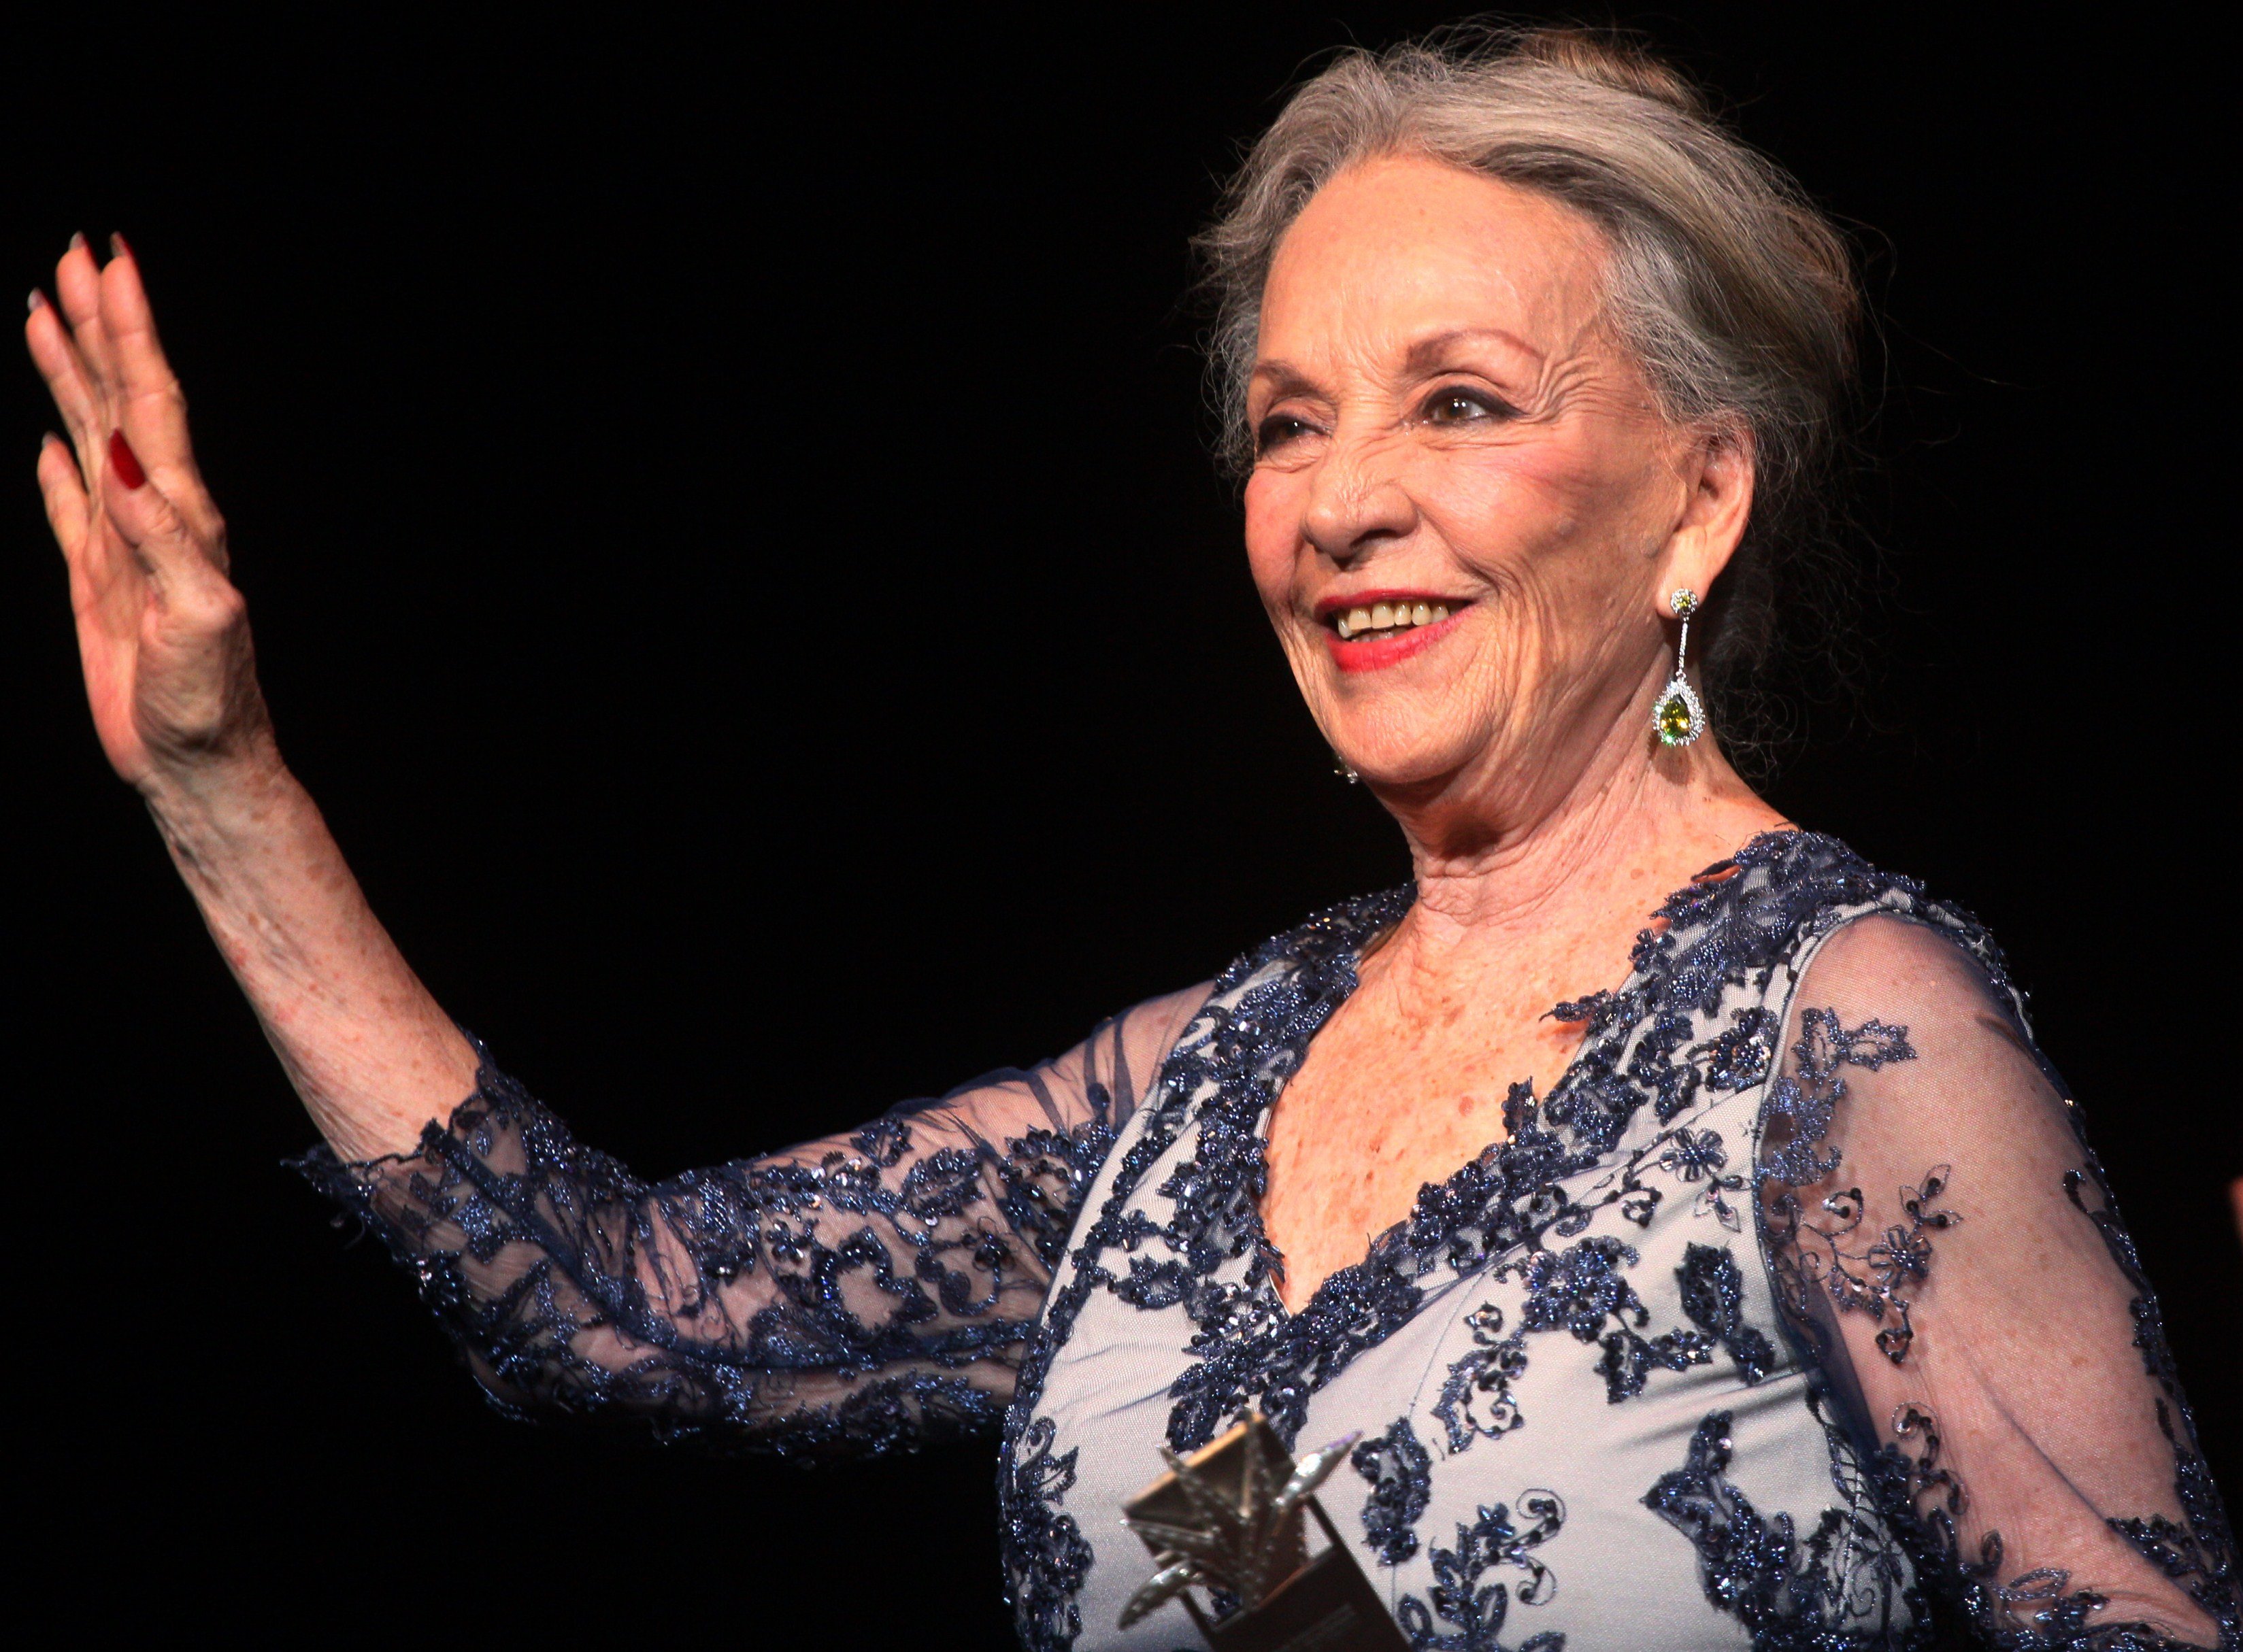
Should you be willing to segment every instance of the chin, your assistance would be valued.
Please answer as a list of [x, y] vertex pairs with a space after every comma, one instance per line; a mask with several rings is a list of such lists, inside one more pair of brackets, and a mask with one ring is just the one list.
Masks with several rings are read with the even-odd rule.
[[1384, 786], [1407, 787], [1442, 782], [1472, 763], [1485, 749], [1487, 742], [1451, 727], [1404, 730], [1390, 727], [1376, 729], [1344, 729], [1333, 747], [1367, 782]]

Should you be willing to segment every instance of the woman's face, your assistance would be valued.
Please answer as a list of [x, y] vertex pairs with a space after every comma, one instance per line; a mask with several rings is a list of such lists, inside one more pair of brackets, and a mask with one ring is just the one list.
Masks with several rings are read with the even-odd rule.
[[1705, 591], [1742, 527], [1737, 460], [1665, 421], [1642, 375], [1600, 318], [1605, 242], [1593, 225], [1547, 198], [1431, 160], [1389, 157], [1346, 171], [1316, 194], [1279, 244], [1263, 296], [1248, 412], [1259, 453], [1246, 493], [1246, 535], [1254, 579], [1313, 715], [1337, 752], [1388, 795], [1469, 798], [1567, 789], [1641, 702], [1640, 735], [1671, 660], [1662, 604], [1672, 584]]

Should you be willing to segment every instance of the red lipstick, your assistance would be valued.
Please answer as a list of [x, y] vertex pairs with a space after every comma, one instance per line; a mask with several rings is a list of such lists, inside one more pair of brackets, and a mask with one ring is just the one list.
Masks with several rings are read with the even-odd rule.
[[[1397, 664], [1425, 650], [1447, 634], [1471, 601], [1436, 593], [1382, 588], [1329, 596], [1316, 603], [1313, 613], [1327, 629], [1327, 645], [1336, 663], [1345, 673], [1374, 670]], [[1398, 630], [1378, 637], [1343, 639], [1337, 630], [1337, 619], [1355, 608], [1371, 609], [1382, 603], [1391, 608], [1445, 607], [1450, 611], [1447, 619]]]

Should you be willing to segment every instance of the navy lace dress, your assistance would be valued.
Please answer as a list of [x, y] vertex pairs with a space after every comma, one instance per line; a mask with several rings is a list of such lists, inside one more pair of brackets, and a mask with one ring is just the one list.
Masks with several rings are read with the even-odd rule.
[[648, 1185], [586, 1147], [497, 1071], [409, 1158], [350, 1165], [315, 1153], [308, 1172], [381, 1231], [502, 1407], [530, 1414], [644, 1417], [663, 1433], [716, 1433], [781, 1454], [880, 1453], [963, 1430], [999, 1436], [1007, 1585], [1024, 1646], [1038, 1650], [1199, 1645], [1180, 1606], [1115, 1627], [1152, 1562], [1117, 1512], [1161, 1467], [1156, 1446], [1196, 1447], [1251, 1407], [1301, 1448], [1363, 1435], [1323, 1498], [1415, 1647], [1445, 1652], [1914, 1646], [1959, 1633], [2013, 1649], [2241, 1643], [2234, 1546], [2166, 1353], [2156, 1308], [2064, 1088], [2038, 1054], [1997, 951], [1972, 920], [1821, 836], [1770, 834], [1667, 900], [1638, 943], [1626, 984], [1555, 1011], [1585, 1026], [1578, 1056], [1546, 1098], [1513, 1089], [1507, 1138], [1458, 1170], [1294, 1315], [1278, 1299], [1256, 1211], [1270, 1105], [1408, 892], [1349, 903], [1247, 954], [1215, 982], [1127, 1011], [1059, 1060], [897, 1110], [855, 1133]]

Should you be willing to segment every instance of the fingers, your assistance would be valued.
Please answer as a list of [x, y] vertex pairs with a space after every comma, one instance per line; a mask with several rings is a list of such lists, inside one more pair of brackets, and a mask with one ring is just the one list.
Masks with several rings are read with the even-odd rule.
[[[203, 541], [203, 550], [217, 567], [225, 567], [224, 524], [194, 463], [184, 393], [163, 350], [136, 259], [120, 236], [107, 267], [100, 265], [82, 236], [77, 236], [56, 268], [57, 306], [35, 299], [26, 332], [31, 352], [71, 430], [83, 477], [98, 478], [110, 467], [109, 437], [118, 429], [126, 433], [131, 450], [172, 508]], [[94, 488], [106, 507], [108, 489]]]
[[101, 316], [101, 283], [99, 265], [82, 235], [75, 235], [56, 269], [56, 298], [71, 326], [74, 342], [96, 391], [105, 393], [114, 382], [115, 375]]
[[37, 472], [49, 520], [61, 550], [73, 565], [82, 561], [90, 527], [87, 499], [78, 469], [64, 443], [53, 435], [44, 437]]
[[[27, 331], [37, 359], [67, 421], [83, 476], [98, 476], [103, 462], [102, 444], [111, 424], [101, 364], [107, 353], [99, 337], [98, 267], [82, 235], [75, 235], [56, 269], [56, 306], [34, 303]], [[89, 346], [98, 348], [99, 359], [88, 356]]]
[[47, 383], [59, 413], [70, 426], [82, 453], [102, 422], [99, 393], [59, 313], [42, 295], [34, 292], [26, 326], [26, 341], [35, 364]]
[[111, 388], [118, 400], [118, 425], [126, 429], [140, 461], [175, 500], [183, 496], [181, 483], [191, 479], [200, 487], [192, 460], [184, 394], [162, 349], [134, 256], [119, 237], [116, 255], [98, 276], [98, 320], [116, 378]]
[[98, 486], [103, 514], [155, 586], [159, 600], [170, 605], [187, 601], [226, 585], [222, 566], [205, 541], [152, 478], [144, 476], [137, 485], [128, 485], [129, 469], [123, 455], [105, 467]]
[[116, 591], [118, 547], [102, 543], [78, 468], [65, 441], [51, 434], [44, 438], [37, 472], [49, 521], [67, 564], [72, 610], [83, 618], [99, 611]]

